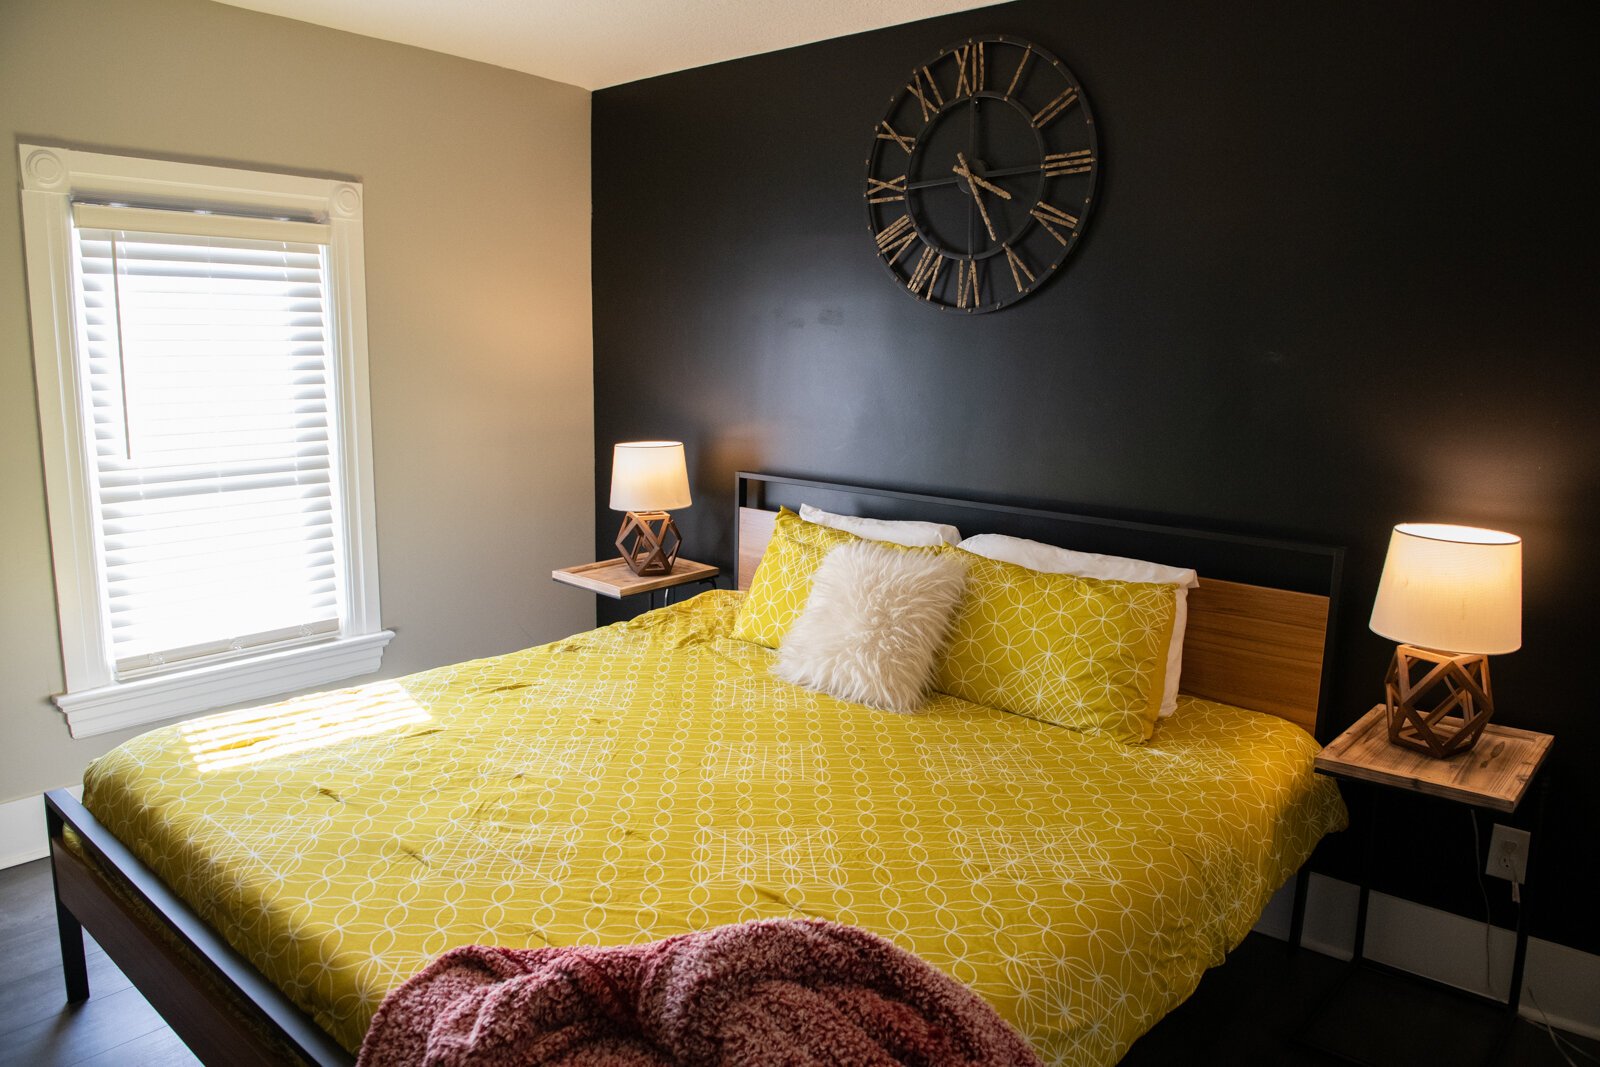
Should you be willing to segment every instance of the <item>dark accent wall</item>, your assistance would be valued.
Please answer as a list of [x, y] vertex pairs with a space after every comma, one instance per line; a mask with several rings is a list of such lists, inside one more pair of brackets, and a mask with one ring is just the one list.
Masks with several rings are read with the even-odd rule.
[[[1524, 650], [1494, 659], [1501, 721], [1557, 734], [1546, 825], [1535, 834], [1530, 892], [1535, 934], [1600, 952], [1589, 868], [1600, 818], [1600, 704], [1593, 693], [1594, 531], [1600, 528], [1595, 177], [1585, 159], [1598, 118], [1579, 4], [1024, 1], [624, 85], [595, 94], [593, 110], [597, 547], [604, 550], [620, 517], [605, 509], [611, 443], [648, 436], [684, 439], [697, 502], [678, 516], [692, 558], [730, 562], [733, 471], [759, 469], [1248, 531], [1348, 546], [1331, 715], [1341, 727], [1375, 702], [1390, 646], [1365, 628], [1390, 526], [1405, 519], [1454, 521], [1510, 529], [1526, 538]], [[1080, 77], [1098, 118], [1104, 159], [1098, 206], [1075, 256], [1040, 293], [998, 314], [961, 318], [918, 305], [884, 276], [862, 215], [862, 173], [873, 125], [914, 64], [968, 33], [1019, 34], [1056, 53]], [[1481, 914], [1466, 812], [1454, 807], [1386, 796], [1375, 852], [1378, 888], [1468, 915]], [[1332, 841], [1315, 863], [1334, 874], [1353, 874], [1352, 841]], [[1504, 883], [1489, 883], [1500, 923], [1514, 920]]]

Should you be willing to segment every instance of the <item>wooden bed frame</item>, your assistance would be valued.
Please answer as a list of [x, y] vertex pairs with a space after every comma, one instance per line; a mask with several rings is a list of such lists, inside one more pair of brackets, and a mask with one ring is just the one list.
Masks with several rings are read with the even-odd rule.
[[[1074, 547], [1196, 567], [1206, 576], [1190, 595], [1181, 685], [1185, 692], [1281, 716], [1323, 739], [1326, 675], [1342, 565], [1342, 549], [1132, 521], [740, 471], [736, 483], [735, 555], [738, 587], [746, 588], [772, 531], [777, 505], [807, 502], [833, 510], [882, 518], [918, 518], [964, 525], [967, 532], [1006, 533]], [[46, 814], [67, 1000], [78, 1003], [89, 996], [83, 934], [87, 930], [202, 1062], [247, 1067], [289, 1064], [346, 1067], [354, 1058], [226, 942], [65, 789], [46, 793]], [[1306, 870], [1297, 877], [1290, 941], [1298, 947], [1303, 917]]]

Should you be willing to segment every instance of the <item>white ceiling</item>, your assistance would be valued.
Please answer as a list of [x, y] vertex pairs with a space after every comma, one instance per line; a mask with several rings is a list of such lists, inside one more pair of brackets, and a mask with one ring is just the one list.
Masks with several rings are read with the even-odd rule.
[[592, 89], [996, 3], [1002, 0], [220, 0], [232, 5], [493, 64]]

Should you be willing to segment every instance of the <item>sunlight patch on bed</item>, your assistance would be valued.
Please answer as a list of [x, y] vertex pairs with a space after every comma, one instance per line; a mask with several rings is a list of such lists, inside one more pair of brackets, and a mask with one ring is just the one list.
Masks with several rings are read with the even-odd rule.
[[390, 682], [334, 692], [315, 694], [271, 706], [218, 714], [179, 725], [191, 757], [201, 773], [233, 768], [407, 728], [428, 721], [431, 717], [401, 684]]

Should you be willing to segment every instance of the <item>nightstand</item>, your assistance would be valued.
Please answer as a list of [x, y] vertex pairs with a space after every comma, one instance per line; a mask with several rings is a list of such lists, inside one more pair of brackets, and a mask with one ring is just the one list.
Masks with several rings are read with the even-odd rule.
[[[1363, 823], [1363, 852], [1352, 963], [1412, 981], [1449, 989], [1452, 994], [1500, 1006], [1502, 1002], [1391, 969], [1364, 957], [1372, 867], [1372, 850], [1377, 804], [1382, 793], [1391, 789], [1427, 795], [1441, 802], [1462, 805], [1471, 811], [1476, 834], [1479, 809], [1503, 814], [1517, 811], [1545, 762], [1553, 742], [1551, 735], [1490, 723], [1473, 750], [1442, 761], [1389, 742], [1385, 706], [1377, 705], [1323, 749], [1314, 761], [1317, 771], [1360, 785], [1367, 795]], [[1510, 990], [1503, 1007], [1509, 1013], [1506, 1033], [1519, 1005], [1527, 947], [1527, 887], [1521, 887]], [[1534, 826], [1540, 826], [1547, 782], [1541, 780]], [[1537, 831], [1529, 853], [1541, 847]], [[1320, 1011], [1305, 1024], [1308, 1030]]]
[[[641, 576], [634, 574], [621, 556], [611, 559], [551, 571], [553, 580], [618, 600], [638, 594], [648, 594], [651, 609], [666, 604], [669, 589], [691, 583], [715, 583], [720, 572], [717, 567], [680, 558], [668, 575]], [[661, 592], [661, 605], [656, 602], [657, 592]]]

